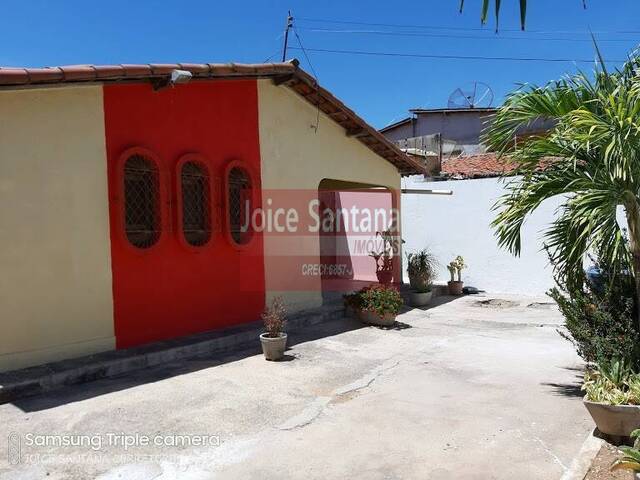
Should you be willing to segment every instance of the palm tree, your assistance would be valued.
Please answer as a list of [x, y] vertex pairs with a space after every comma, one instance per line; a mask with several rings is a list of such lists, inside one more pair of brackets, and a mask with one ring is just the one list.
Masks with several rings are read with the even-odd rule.
[[[588, 252], [597, 251], [616, 273], [630, 267], [635, 281], [637, 306], [640, 298], [640, 57], [634, 56], [619, 70], [608, 72], [601, 57], [593, 79], [581, 74], [550, 83], [543, 87], [524, 87], [509, 96], [486, 131], [484, 140], [488, 147], [516, 163], [516, 172], [521, 175], [507, 185], [507, 193], [494, 206], [499, 212], [493, 223], [499, 244], [518, 256], [521, 249], [521, 228], [525, 220], [544, 200], [560, 195], [565, 197], [555, 220], [544, 233], [545, 243], [558, 278], [569, 286], [583, 285], [583, 260]], [[520, 129], [540, 119], [551, 121], [554, 126], [547, 135], [520, 139], [516, 136]], [[618, 207], [622, 207], [629, 229], [620, 228], [616, 218]]]
[[[520, 17], [521, 29], [525, 30], [526, 15], [527, 5], [527, 0], [518, 0], [520, 7]], [[490, 4], [490, 0], [482, 0], [481, 19], [481, 23], [484, 25], [487, 21]], [[499, 17], [501, 5], [501, 0], [494, 0], [494, 7], [496, 22], [496, 32], [498, 31], [498, 27]], [[464, 6], [464, 0], [460, 0], [460, 13], [462, 13]], [[586, 8], [586, 0], [582, 0], [583, 8]]]

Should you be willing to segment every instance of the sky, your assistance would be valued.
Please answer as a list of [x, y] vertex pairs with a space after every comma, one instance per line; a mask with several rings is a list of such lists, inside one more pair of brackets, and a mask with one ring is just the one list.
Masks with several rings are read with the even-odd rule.
[[[21, 2], [5, 2], [2, 10], [3, 26], [0, 30], [0, 64], [7, 66], [43, 66], [82, 64], [212, 62], [247, 62], [280, 61], [282, 54], [283, 32], [288, 9], [293, 13], [295, 31], [290, 34], [287, 58], [300, 58], [302, 68], [316, 75], [321, 83], [377, 129], [407, 116], [410, 108], [445, 108], [451, 95], [457, 88], [470, 89], [476, 81], [488, 85], [494, 96], [493, 105], [498, 105], [508, 93], [524, 83], [542, 84], [572, 72], [592, 70], [595, 53], [589, 32], [593, 31], [604, 57], [615, 67], [640, 43], [640, 3], [636, 0], [587, 0], [587, 9], [582, 9], [582, 0], [529, 0], [526, 32], [519, 32], [518, 0], [503, 0], [499, 31], [496, 35], [493, 16], [485, 27], [480, 26], [480, 0], [466, 0], [463, 14], [458, 11], [458, 0], [369, 1], [237, 0], [232, 2], [211, 0], [149, 1], [25, 0]], [[470, 58], [436, 58], [432, 56], [560, 59], [556, 62], [503, 60]], [[316, 50], [331, 50], [394, 54], [382, 55], [324, 52]], [[306, 48], [307, 59], [299, 44]]]

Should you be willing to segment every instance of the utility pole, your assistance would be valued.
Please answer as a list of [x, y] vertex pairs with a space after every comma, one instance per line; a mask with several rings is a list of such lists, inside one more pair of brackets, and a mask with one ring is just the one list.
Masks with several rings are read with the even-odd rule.
[[288, 13], [284, 35], [284, 42], [283, 47], [282, 62], [286, 61], [287, 48], [288, 42], [288, 37], [289, 31], [293, 26], [293, 20], [294, 20], [290, 10], [289, 9]]

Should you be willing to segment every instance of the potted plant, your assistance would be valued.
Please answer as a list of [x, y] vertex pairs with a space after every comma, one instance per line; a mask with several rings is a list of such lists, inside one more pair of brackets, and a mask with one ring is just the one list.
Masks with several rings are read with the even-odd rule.
[[632, 432], [640, 427], [640, 374], [634, 372], [622, 361], [616, 360], [610, 362], [602, 361], [598, 363], [596, 368], [588, 370], [585, 374], [583, 388], [586, 393], [583, 402], [600, 432], [617, 438], [630, 436]]
[[623, 456], [615, 461], [611, 468], [611, 471], [622, 470], [628, 470], [636, 473], [634, 478], [638, 478], [638, 472], [640, 472], [640, 429], [637, 429], [632, 432], [630, 436], [634, 441], [633, 447], [624, 446], [620, 448]]
[[260, 335], [260, 339], [264, 356], [268, 360], [278, 360], [282, 358], [286, 349], [287, 335], [284, 331], [286, 323], [286, 309], [282, 297], [275, 297], [272, 301], [271, 306], [266, 308], [262, 315], [265, 331]]
[[379, 283], [386, 285], [390, 284], [393, 279], [393, 253], [395, 249], [394, 246], [394, 237], [391, 230], [384, 230], [386, 231], [376, 232], [376, 239], [379, 235], [382, 240], [382, 245], [380, 250], [370, 252], [370, 256], [375, 259], [376, 271], [376, 275]]
[[454, 260], [450, 262], [447, 268], [449, 271], [451, 278], [448, 284], [448, 291], [450, 295], [462, 295], [463, 291], [463, 282], [461, 278], [461, 274], [463, 269], [467, 267], [464, 261], [463, 257], [458, 255]]
[[417, 307], [424, 306], [429, 304], [432, 296], [432, 284], [437, 262], [435, 258], [426, 248], [416, 253], [412, 253], [407, 256], [408, 270], [409, 279], [412, 290], [410, 293], [410, 300], [412, 305]]
[[362, 309], [361, 307], [362, 303], [361, 298], [358, 292], [352, 293], [343, 295], [343, 299], [345, 310], [345, 316], [354, 318], [358, 317]]
[[374, 284], [359, 291], [358, 293], [360, 305], [360, 319], [366, 323], [383, 326], [390, 326], [394, 324], [396, 317], [399, 313], [404, 302], [399, 292], [396, 288], [391, 286]]

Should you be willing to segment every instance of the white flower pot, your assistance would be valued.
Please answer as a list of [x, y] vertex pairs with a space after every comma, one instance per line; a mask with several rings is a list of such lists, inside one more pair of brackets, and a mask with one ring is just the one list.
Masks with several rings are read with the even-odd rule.
[[640, 406], [636, 405], [610, 405], [602, 403], [592, 402], [584, 398], [583, 402], [589, 413], [593, 419], [599, 431], [607, 435], [619, 437], [628, 437], [633, 430], [640, 428]]
[[410, 301], [412, 306], [417, 307], [425, 306], [431, 303], [432, 295], [432, 291], [427, 292], [410, 292]]
[[260, 339], [264, 356], [268, 360], [277, 360], [281, 359], [284, 355], [286, 347], [287, 337], [287, 333], [281, 333], [279, 337], [268, 337], [266, 333], [260, 334]]

